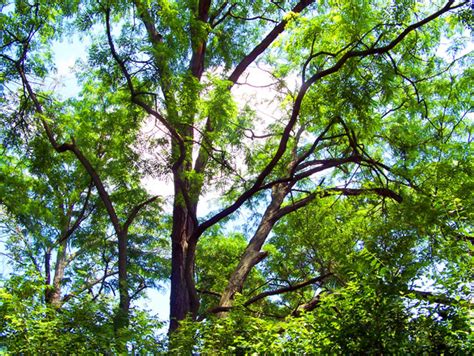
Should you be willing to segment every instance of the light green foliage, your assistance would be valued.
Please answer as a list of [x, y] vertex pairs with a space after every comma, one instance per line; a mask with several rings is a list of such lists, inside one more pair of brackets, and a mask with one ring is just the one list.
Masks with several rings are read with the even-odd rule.
[[448, 352], [446, 353], [467, 352], [472, 351], [473, 343], [468, 320], [462, 315], [466, 312], [461, 310], [447, 312], [450, 316], [440, 322], [429, 316], [421, 315], [414, 317], [406, 314], [400, 302], [386, 299], [367, 286], [359, 288], [354, 281], [341, 294], [324, 297], [317, 311], [303, 314], [300, 318], [289, 317], [284, 320], [276, 321], [250, 316], [243, 310], [235, 311], [225, 319], [211, 319], [199, 324], [193, 323], [184, 323], [180, 332], [173, 336], [177, 346], [170, 353], [179, 355], [192, 346], [194, 351], [205, 355], [218, 354], [242, 354], [246, 355], [263, 354], [302, 354], [355, 353], [360, 352], [377, 354], [382, 352], [387, 353], [407, 352], [426, 353]]
[[[202, 323], [186, 324], [177, 336], [180, 345], [194, 345], [195, 350], [204, 354], [305, 353], [352, 353], [356, 352], [385, 353], [410, 352], [446, 353], [469, 352], [473, 347], [469, 283], [472, 275], [472, 258], [468, 252], [473, 243], [459, 238], [456, 226], [466, 220], [461, 218], [456, 224], [447, 223], [456, 212], [462, 214], [459, 204], [461, 199], [448, 194], [457, 181], [467, 183], [463, 169], [449, 171], [450, 185], [441, 184], [449, 176], [438, 169], [438, 175], [430, 181], [438, 187], [438, 194], [430, 200], [423, 193], [406, 196], [402, 204], [384, 203], [381, 207], [376, 201], [339, 199], [321, 201], [294, 215], [289, 215], [275, 230], [275, 235], [266, 249], [271, 253], [264, 265], [264, 274], [267, 280], [295, 282], [317, 274], [333, 273], [320, 289], [310, 286], [293, 293], [284, 294], [278, 299], [248, 308], [273, 317], [250, 317], [246, 308], [238, 306], [226, 319], [207, 319]], [[320, 294], [317, 308], [298, 317], [274, 318], [276, 314], [287, 315], [304, 300], [310, 299], [316, 294]], [[424, 290], [423, 283], [430, 283], [434, 294], [424, 296], [408, 290]], [[249, 290], [239, 300], [243, 303], [256, 291]], [[470, 195], [470, 191], [458, 190], [459, 196]], [[217, 282], [224, 273], [214, 277]], [[280, 287], [275, 283], [273, 289]]]
[[[89, 297], [84, 297], [71, 303], [59, 313], [53, 308], [44, 304], [37, 296], [44, 293], [44, 287], [38, 280], [38, 276], [34, 276], [25, 284], [25, 277], [12, 277], [0, 289], [0, 345], [6, 348], [6, 355], [23, 354], [51, 353], [62, 354], [105, 354], [117, 352], [116, 344], [119, 340], [114, 337], [113, 322], [114, 313], [112, 300], [107, 298], [93, 300]], [[153, 332], [162, 326], [155, 318], [143, 312], [137, 311], [131, 316], [131, 327], [134, 331], [128, 335], [123, 335], [124, 339], [128, 341], [131, 348], [137, 352], [155, 352], [162, 347]]]

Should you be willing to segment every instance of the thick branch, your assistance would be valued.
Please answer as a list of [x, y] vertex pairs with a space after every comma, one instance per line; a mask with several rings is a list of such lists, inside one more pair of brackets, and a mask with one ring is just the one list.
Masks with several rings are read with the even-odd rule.
[[365, 161], [361, 157], [357, 156], [351, 156], [344, 158], [339, 158], [308, 161], [304, 166], [305, 169], [311, 166], [316, 166], [301, 172], [295, 175], [277, 179], [260, 186], [259, 191], [265, 190], [270, 188], [278, 184], [287, 183], [291, 182], [295, 183], [309, 177], [314, 174], [318, 173], [331, 168], [338, 167], [344, 164], [349, 163], [360, 163]]
[[162, 42], [163, 37], [156, 29], [153, 19], [147, 9], [145, 4], [145, 7], [140, 0], [134, 0], [134, 3], [137, 9], [137, 11], [144, 24], [150, 40], [154, 46]]
[[300, 305], [292, 312], [292, 316], [297, 316], [301, 315], [302, 312], [306, 312], [314, 310], [317, 307], [321, 300], [321, 296], [319, 293], [318, 295], [311, 299], [310, 301]]
[[180, 150], [180, 156], [174, 164], [173, 168], [180, 166], [183, 162], [185, 158], [185, 147], [184, 140], [174, 127], [170, 124], [166, 118], [148, 105], [139, 98], [140, 93], [137, 93], [133, 84], [132, 78], [124, 62], [120, 57], [115, 48], [111, 33], [110, 18], [110, 10], [109, 8], [105, 10], [107, 39], [112, 56], [119, 67], [122, 74], [125, 77], [131, 97], [131, 101], [142, 108], [150, 115], [154, 117], [166, 128], [173, 139], [175, 139], [179, 146]]
[[393, 199], [398, 202], [402, 202], [402, 197], [391, 190], [387, 188], [371, 188], [365, 189], [343, 188], [329, 188], [323, 191], [311, 193], [305, 197], [289, 205], [282, 207], [278, 211], [275, 215], [275, 219], [278, 220], [284, 216], [297, 210], [308, 205], [312, 201], [318, 197], [323, 198], [332, 195], [332, 192], [337, 192], [341, 194], [341, 195], [352, 196], [375, 193], [376, 194], [383, 197], [387, 197]]
[[[284, 30], [289, 20], [285, 19], [273, 28], [273, 30], [246, 56], [242, 60], [236, 67], [229, 77], [229, 81], [235, 84], [246, 69], [269, 47]], [[301, 0], [291, 11], [294, 13], [300, 13], [310, 5], [316, 1], [313, 0]]]
[[[191, 30], [192, 38], [191, 36], [193, 54], [190, 63], [190, 69], [193, 76], [199, 80], [200, 80], [204, 70], [204, 63], [206, 48], [207, 35], [202, 37], [200, 29], [196, 30], [192, 25]], [[197, 14], [197, 18], [198, 22], [194, 26], [200, 26], [199, 22], [203, 23], [207, 23], [209, 18], [209, 12], [211, 1], [209, 0], [200, 0], [198, 5]]]
[[321, 133], [315, 140], [309, 150], [297, 157], [296, 161], [292, 162], [291, 172], [290, 175], [293, 175], [297, 169], [298, 169], [300, 164], [307, 159], [310, 155], [314, 153], [315, 150], [323, 138], [335, 122], [335, 120], [331, 120], [331, 121]]
[[261, 186], [265, 179], [271, 172], [285, 152], [293, 128], [296, 123], [300, 110], [303, 99], [309, 87], [308, 85], [303, 84], [300, 90], [293, 106], [293, 111], [282, 135], [278, 148], [270, 162], [265, 167], [258, 176], [251, 188], [246, 191], [231, 205], [201, 224], [197, 231], [199, 235], [209, 227], [213, 225], [234, 212], [256, 193], [259, 191]]
[[[310, 285], [322, 282], [332, 274], [325, 274], [325, 275], [309, 279], [309, 280], [292, 285], [269, 291], [263, 292], [249, 299], [241, 305], [247, 307], [252, 304], [260, 300], [269, 296], [282, 294], [298, 290]], [[215, 314], [229, 311], [236, 306], [218, 306], [208, 310], [207, 313], [211, 314]]]
[[[199, 235], [208, 228], [234, 212], [247, 200], [260, 190], [262, 183], [276, 165], [286, 150], [287, 145], [291, 132], [297, 120], [305, 94], [314, 83], [323, 78], [340, 70], [343, 66], [350, 58], [367, 56], [386, 53], [391, 50], [404, 39], [407, 35], [444, 14], [449, 11], [464, 5], [466, 2], [453, 6], [454, 1], [449, 1], [443, 8], [422, 20], [409, 26], [391, 42], [385, 46], [377, 47], [373, 46], [367, 50], [359, 51], [350, 51], [345, 54], [331, 67], [315, 74], [302, 84], [293, 106], [292, 114], [285, 128], [277, 150], [271, 161], [267, 165], [256, 179], [252, 187], [246, 191], [231, 205], [201, 224], [196, 233]], [[250, 53], [238, 66], [230, 78], [235, 82], [242, 73], [265, 48], [265, 44], [269, 45], [278, 35], [284, 29], [284, 25], [280, 30], [278, 26]], [[301, 7], [299, 11], [292, 10], [297, 13], [309, 5], [312, 1], [303, 1], [296, 5]], [[395, 194], [389, 194], [394, 199], [401, 202], [401, 197]], [[355, 195], [356, 191], [345, 191], [349, 194], [354, 193]], [[376, 193], [386, 193], [383, 190]]]
[[306, 206], [307, 205], [317, 197], [317, 193], [311, 193], [305, 197], [295, 202], [290, 205], [285, 206], [279, 209], [277, 213], [275, 215], [275, 219], [278, 220], [282, 218], [284, 216], [301, 208]]
[[109, 195], [105, 188], [101, 179], [96, 171], [90, 162], [83, 154], [81, 150], [73, 143], [70, 149], [74, 154], [86, 170], [92, 179], [102, 201], [107, 211], [115, 230], [118, 235], [121, 230], [119, 220], [116, 213]]
[[32, 89], [30, 84], [21, 65], [17, 63], [17, 69], [26, 88], [29, 96], [33, 102], [35, 109], [40, 116], [40, 120], [45, 130], [47, 136], [54, 149], [59, 153], [67, 151], [72, 152], [84, 167], [94, 183], [101, 199], [106, 209], [116, 232], [121, 231], [119, 221], [109, 195], [106, 190], [99, 176], [87, 158], [83, 154], [81, 150], [74, 143], [66, 143], [59, 145], [54, 136], [50, 127], [44, 117], [45, 115], [43, 108], [36, 95]]

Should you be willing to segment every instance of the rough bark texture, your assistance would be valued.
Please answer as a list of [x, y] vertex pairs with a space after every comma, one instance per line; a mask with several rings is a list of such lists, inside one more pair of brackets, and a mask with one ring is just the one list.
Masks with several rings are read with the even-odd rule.
[[[191, 203], [189, 193], [192, 189], [187, 181], [183, 179], [183, 167], [174, 172], [174, 184], [175, 194], [173, 210], [173, 224], [171, 237], [172, 241], [172, 258], [170, 312], [170, 332], [176, 330], [179, 322], [188, 316], [195, 317], [199, 308], [199, 302], [195, 285], [194, 276], [194, 271], [195, 255], [197, 240], [195, 233], [197, 226], [196, 214], [197, 202]], [[201, 187], [192, 187], [198, 191]], [[197, 200], [194, 194], [192, 199]]]
[[199, 308], [199, 304], [193, 276], [196, 245], [196, 241], [192, 238], [195, 226], [186, 208], [179, 202], [175, 201], [173, 226], [172, 235], [172, 260], [171, 283], [170, 314], [170, 331], [175, 330], [178, 326], [178, 322], [184, 319], [187, 315], [195, 316]]

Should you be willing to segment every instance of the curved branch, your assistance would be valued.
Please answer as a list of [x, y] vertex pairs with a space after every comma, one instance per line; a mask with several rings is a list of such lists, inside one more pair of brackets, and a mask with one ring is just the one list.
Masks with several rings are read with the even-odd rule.
[[101, 277], [96, 279], [95, 280], [85, 284], [85, 285], [76, 291], [65, 295], [62, 299], [63, 304], [73, 298], [78, 296], [85, 291], [100, 283], [104, 283], [105, 279], [107, 279], [107, 278], [118, 274], [118, 271], [114, 272], [110, 272], [105, 274]]
[[[247, 307], [252, 304], [260, 300], [269, 296], [282, 294], [298, 290], [310, 285], [322, 282], [333, 274], [329, 273], [324, 275], [312, 278], [303, 282], [273, 290], [263, 292], [249, 299], [241, 305], [244, 307]], [[205, 312], [208, 314], [216, 314], [229, 311], [238, 306], [220, 306], [209, 309]]]
[[85, 200], [81, 210], [77, 218], [72, 227], [69, 228], [65, 233], [57, 242], [57, 244], [61, 244], [62, 243], [66, 240], [75, 232], [82, 222], [87, 217], [85, 214], [86, 210], [88, 206], [91, 193], [93, 185], [93, 181], [92, 180], [88, 187]]
[[[410, 25], [388, 44], [380, 47], [376, 47], [377, 41], [369, 48], [365, 50], [347, 52], [331, 67], [315, 74], [303, 83], [294, 102], [292, 114], [285, 128], [277, 150], [271, 160], [258, 176], [251, 188], [244, 192], [234, 203], [201, 224], [196, 231], [196, 235], [200, 236], [206, 229], [220, 221], [234, 212], [238, 209], [250, 198], [256, 193], [261, 190], [261, 186], [265, 179], [271, 172], [285, 152], [292, 131], [299, 115], [301, 108], [302, 102], [309, 88], [319, 80], [340, 70], [349, 59], [357, 57], [362, 57], [387, 53], [400, 43], [409, 34], [417, 29], [441, 16], [447, 12], [465, 5], [466, 1], [457, 5], [452, 6], [455, 1], [449, 0], [443, 8], [420, 21]], [[269, 35], [247, 56], [241, 61], [229, 78], [231, 82], [235, 83], [243, 72], [277, 37], [284, 29], [287, 22], [284, 20], [271, 31]], [[293, 9], [293, 12], [300, 12], [313, 2], [308, 0], [302, 1]], [[390, 197], [400, 202], [401, 197], [395, 194], [389, 194]], [[346, 193], [354, 195], [357, 191], [346, 190]], [[387, 193], [383, 191], [378, 191], [381, 193]]]
[[309, 279], [309, 280], [285, 287], [280, 288], [275, 290], [267, 291], [261, 293], [253, 297], [246, 301], [243, 305], [247, 306], [269, 296], [282, 294], [294, 291], [305, 287], [314, 284], [322, 282], [333, 274], [328, 272], [327, 274]]
[[131, 212], [128, 215], [127, 219], [123, 225], [123, 229], [124, 231], [128, 231], [128, 229], [131, 224], [141, 209], [157, 200], [160, 196], [154, 196], [139, 204], [132, 208]]
[[300, 305], [293, 311], [291, 315], [296, 317], [301, 315], [302, 312], [306, 312], [314, 310], [317, 307], [321, 300], [321, 296], [319, 293], [318, 295], [311, 299], [310, 301]]
[[230, 10], [229, 15], [231, 17], [239, 20], [248, 21], [261, 20], [269, 22], [276, 24], [279, 22], [275, 20], [274, 20], [270, 18], [264, 17], [266, 16], [260, 15], [248, 18], [240, 16], [233, 14]]
[[110, 8], [105, 9], [106, 25], [106, 33], [109, 46], [112, 56], [119, 67], [122, 74], [125, 77], [129, 91], [130, 91], [131, 101], [142, 108], [150, 115], [156, 118], [168, 131], [172, 138], [176, 140], [180, 149], [180, 155], [176, 162], [173, 165], [173, 170], [184, 162], [186, 149], [185, 148], [184, 140], [178, 132], [168, 121], [165, 117], [145, 103], [139, 97], [140, 93], [137, 92], [133, 84], [132, 78], [126, 67], [125, 63], [120, 57], [115, 48], [111, 33], [110, 18]]
[[365, 50], [354, 51], [350, 51], [346, 53], [331, 67], [316, 73], [305, 82], [306, 86], [310, 86], [319, 80], [340, 70], [349, 59], [357, 57], [363, 57], [371, 55], [380, 55], [388, 52], [394, 48], [407, 36], [411, 33], [446, 13], [454, 9], [464, 6], [468, 2], [466, 1], [453, 6], [454, 0], [449, 0], [443, 8], [423, 19], [406, 27], [397, 37], [385, 46], [376, 47], [377, 41], [369, 48]]
[[284, 216], [306, 206], [312, 201], [317, 198], [322, 198], [327, 197], [335, 193], [347, 196], [355, 196], [374, 193], [380, 196], [390, 198], [400, 203], [403, 201], [402, 197], [393, 191], [387, 188], [369, 188], [365, 189], [347, 188], [329, 188], [322, 191], [310, 193], [305, 197], [289, 205], [284, 206], [277, 211], [274, 216], [275, 220], [279, 220]]
[[119, 221], [109, 195], [105, 188], [101, 179], [90, 162], [76, 145], [74, 141], [71, 143], [58, 144], [45, 118], [45, 113], [42, 106], [32, 88], [21, 65], [17, 63], [17, 69], [30, 97], [40, 118], [41, 123], [52, 146], [59, 154], [68, 151], [73, 153], [85, 169], [91, 178], [107, 211], [115, 230], [118, 235], [121, 230]]
[[162, 42], [163, 38], [163, 36], [157, 31], [153, 20], [150, 14], [141, 2], [140, 0], [134, 0], [135, 7], [137, 8], [138, 13], [144, 24], [149, 37], [153, 45], [156, 45]]

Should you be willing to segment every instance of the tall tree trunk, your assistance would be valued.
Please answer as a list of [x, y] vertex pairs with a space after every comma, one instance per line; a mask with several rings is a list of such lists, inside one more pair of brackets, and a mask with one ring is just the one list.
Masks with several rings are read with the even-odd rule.
[[[180, 321], [188, 316], [195, 317], [198, 311], [199, 303], [195, 286], [194, 275], [194, 266], [197, 239], [193, 236], [196, 228], [195, 222], [192, 217], [195, 211], [189, 211], [182, 199], [182, 194], [176, 194], [175, 197], [173, 213], [172, 246], [171, 296], [170, 301], [170, 332], [176, 330]], [[179, 180], [175, 183], [178, 192], [182, 190]]]
[[65, 270], [67, 263], [67, 238], [59, 245], [56, 258], [55, 270], [52, 285], [50, 290], [48, 291], [46, 301], [49, 304], [55, 307], [61, 307], [61, 291], [62, 283], [64, 276]]
[[[270, 204], [267, 208], [254, 235], [248, 244], [240, 260], [238, 265], [232, 274], [222, 295], [219, 304], [220, 307], [231, 307], [236, 293], [241, 292], [248, 275], [253, 267], [266, 257], [267, 253], [260, 251], [263, 245], [277, 220], [277, 214], [285, 197], [289, 190], [288, 186], [280, 185], [276, 185], [272, 191], [272, 196]], [[225, 312], [220, 314], [222, 316], [226, 314]]]
[[126, 343], [128, 338], [127, 331], [129, 324], [129, 313], [130, 301], [128, 284], [127, 267], [128, 262], [127, 259], [128, 253], [127, 249], [128, 241], [128, 231], [121, 229], [117, 232], [118, 238], [118, 275], [119, 303], [119, 307], [115, 314], [114, 325], [114, 329], [117, 352], [120, 354], [126, 354], [127, 352]]
[[44, 294], [45, 292], [45, 299], [46, 303], [49, 303], [50, 297], [50, 289], [49, 289], [51, 281], [51, 267], [50, 263], [51, 257], [51, 249], [47, 248], [44, 255], [44, 264], [45, 282], [46, 288]]
[[119, 274], [118, 278], [119, 300], [119, 309], [116, 314], [115, 327], [116, 332], [127, 327], [129, 322], [129, 312], [130, 300], [128, 287], [127, 264], [127, 257], [128, 253], [127, 249], [128, 241], [128, 233], [122, 230], [118, 234], [118, 270]]

